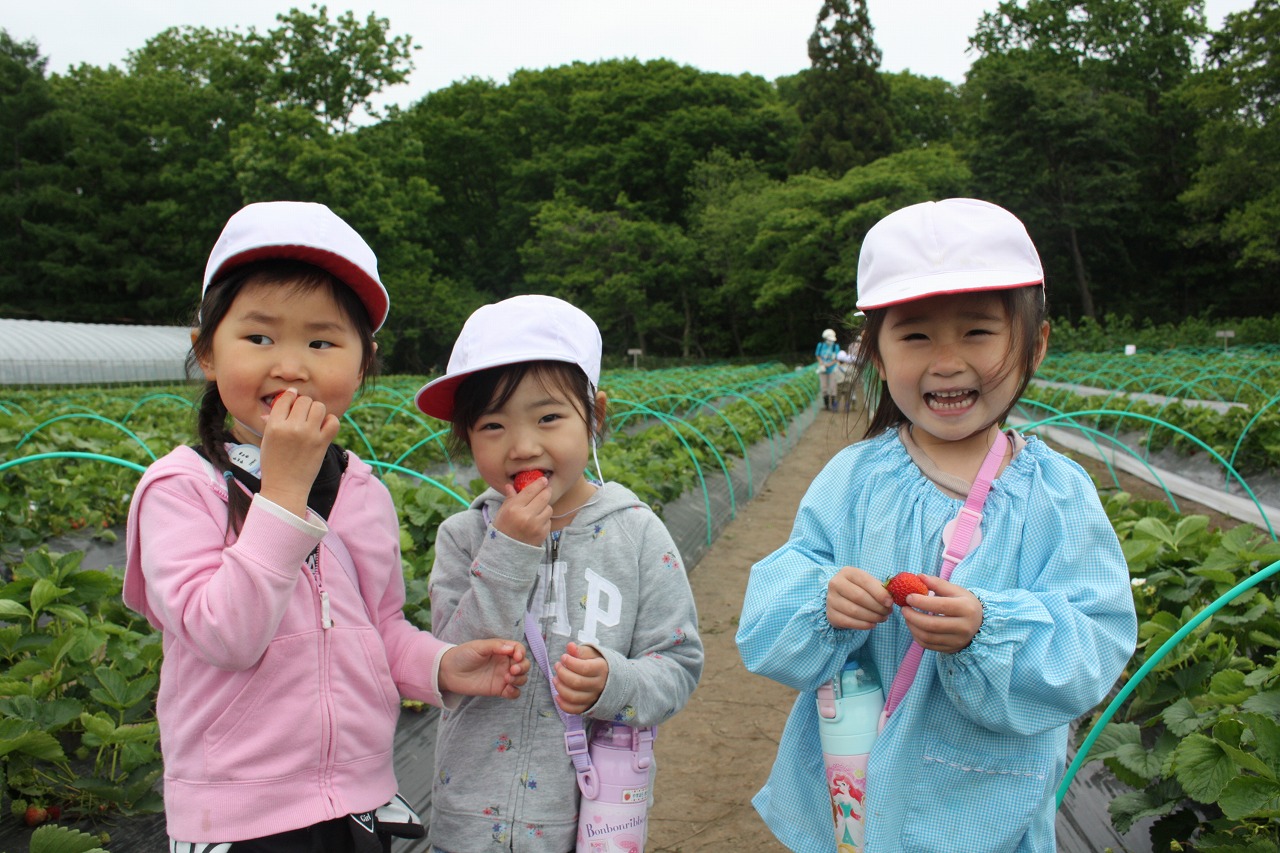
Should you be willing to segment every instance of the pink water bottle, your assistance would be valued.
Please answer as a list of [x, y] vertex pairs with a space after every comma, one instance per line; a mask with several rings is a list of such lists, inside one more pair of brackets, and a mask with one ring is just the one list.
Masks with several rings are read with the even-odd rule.
[[854, 661], [849, 661], [839, 676], [818, 689], [817, 696], [819, 734], [823, 755], [827, 788], [831, 796], [831, 811], [835, 832], [836, 853], [862, 853], [864, 846], [867, 760], [878, 731], [879, 720], [884, 704], [884, 693], [878, 678]]
[[642, 853], [647, 835], [647, 815], [651, 800], [651, 782], [654, 766], [653, 743], [656, 736], [656, 727], [635, 728], [621, 723], [596, 721], [592, 726], [589, 750], [592, 768], [583, 779], [576, 850], [580, 853]]

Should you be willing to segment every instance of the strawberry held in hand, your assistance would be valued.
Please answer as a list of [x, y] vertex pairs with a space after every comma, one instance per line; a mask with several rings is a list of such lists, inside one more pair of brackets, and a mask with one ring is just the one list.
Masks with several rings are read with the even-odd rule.
[[516, 491], [519, 492], [545, 475], [544, 471], [537, 469], [532, 469], [517, 473], [513, 479], [513, 484]]
[[909, 594], [916, 593], [924, 595], [928, 595], [928, 587], [920, 576], [914, 573], [906, 572], [900, 572], [885, 582], [885, 587], [889, 592], [898, 606], [903, 607], [907, 606], [906, 598]]

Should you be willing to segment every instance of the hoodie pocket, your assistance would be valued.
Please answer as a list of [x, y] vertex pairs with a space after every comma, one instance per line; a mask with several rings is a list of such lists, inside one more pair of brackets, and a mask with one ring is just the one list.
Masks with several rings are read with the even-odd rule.
[[399, 712], [400, 697], [391, 674], [382, 638], [373, 627], [335, 628], [329, 631], [331, 646], [331, 671], [335, 740], [334, 760], [340, 764], [385, 755], [391, 751]]
[[319, 759], [322, 740], [321, 714], [318, 702], [318, 674], [320, 652], [314, 632], [273, 639], [249, 680], [204, 733], [206, 775], [213, 781], [234, 781], [284, 777], [315, 767]]

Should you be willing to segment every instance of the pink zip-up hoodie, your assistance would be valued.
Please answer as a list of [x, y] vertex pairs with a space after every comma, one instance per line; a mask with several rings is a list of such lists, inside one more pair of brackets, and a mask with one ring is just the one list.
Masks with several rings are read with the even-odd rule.
[[[157, 707], [164, 764], [164, 797], [169, 837], [193, 841], [237, 841], [281, 832], [385, 805], [397, 791], [391, 753], [401, 697], [441, 705], [437, 667], [449, 645], [408, 623], [402, 612], [405, 594], [399, 554], [399, 526], [390, 495], [365, 462], [351, 454], [327, 524], [312, 512], [302, 520], [255, 494], [239, 537], [227, 534], [226, 480], [191, 448], [179, 447], [149, 467], [134, 492], [128, 520], [124, 601], [163, 633], [163, 658]], [[356, 571], [345, 569], [327, 534], [340, 536]], [[307, 556], [319, 545], [318, 573], [307, 567]]]

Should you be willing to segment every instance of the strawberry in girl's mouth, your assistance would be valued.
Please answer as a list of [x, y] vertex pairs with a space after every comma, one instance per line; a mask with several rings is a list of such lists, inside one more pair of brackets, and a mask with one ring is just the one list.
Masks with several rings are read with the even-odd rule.
[[532, 469], [519, 472], [514, 476], [513, 481], [514, 488], [519, 492], [539, 479], [545, 476], [549, 476], [549, 472], [538, 469]]

